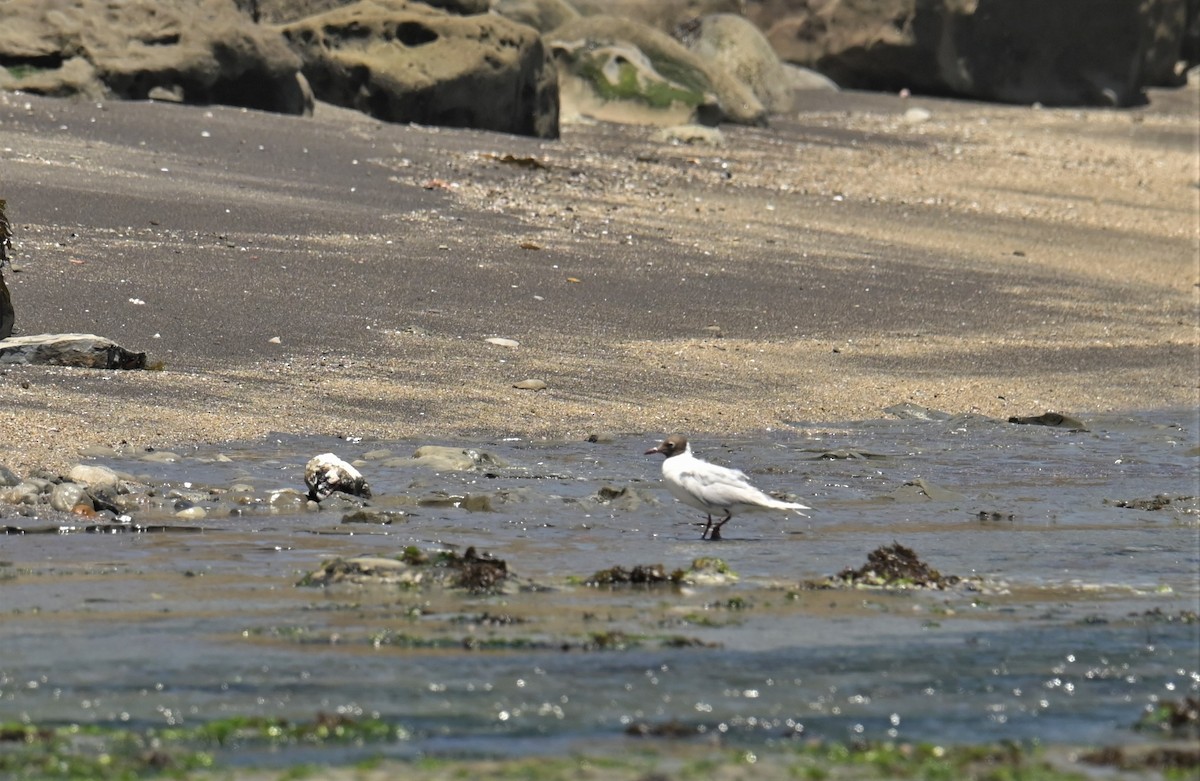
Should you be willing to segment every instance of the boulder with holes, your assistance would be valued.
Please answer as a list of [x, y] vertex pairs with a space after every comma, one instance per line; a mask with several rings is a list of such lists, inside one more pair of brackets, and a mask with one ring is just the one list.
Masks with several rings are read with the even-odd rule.
[[354, 3], [278, 27], [303, 62], [303, 70], [318, 99], [358, 110], [385, 121], [472, 128], [549, 138], [558, 136], [558, 98], [556, 68], [535, 30], [497, 15], [458, 15], [403, 0], [379, 0]]
[[0, 33], [0, 88], [57, 96], [80, 95], [95, 99], [109, 97], [145, 101], [152, 93], [170, 95], [179, 101], [198, 104], [224, 104], [290, 114], [311, 113], [311, 96], [299, 74], [300, 61], [276, 32], [252, 23], [231, 0], [128, 0], [119, 3], [102, 0], [5, 0]]

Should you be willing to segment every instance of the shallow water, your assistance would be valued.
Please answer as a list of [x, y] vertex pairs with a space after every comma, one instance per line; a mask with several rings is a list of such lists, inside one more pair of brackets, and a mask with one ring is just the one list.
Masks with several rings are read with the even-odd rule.
[[[0, 506], [0, 524], [26, 531], [0, 537], [0, 720], [163, 725], [250, 714], [310, 720], [319, 712], [378, 716], [403, 728], [408, 738], [386, 745], [226, 752], [225, 762], [282, 763], [349, 760], [360, 754], [554, 754], [624, 740], [627, 727], [671, 725], [742, 744], [770, 743], [790, 736], [978, 742], [1007, 739], [1097, 745], [1147, 740], [1131, 727], [1149, 703], [1200, 693], [1198, 643], [1200, 480], [1196, 415], [1192, 412], [1090, 418], [1087, 433], [964, 417], [941, 420], [882, 420], [832, 426], [801, 424], [754, 439], [694, 438], [700, 456], [742, 468], [763, 488], [787, 493], [816, 508], [809, 518], [783, 514], [743, 515], [728, 523], [724, 542], [701, 542], [698, 514], [673, 502], [658, 483], [658, 458], [642, 457], [653, 435], [619, 435], [599, 443], [505, 441], [457, 443], [496, 455], [506, 466], [447, 474], [384, 460], [380, 450], [407, 457], [419, 443], [284, 438], [187, 452], [175, 463], [146, 462], [134, 456], [95, 459], [148, 483], [185, 490], [248, 484], [257, 500], [280, 488], [303, 489], [303, 465], [311, 455], [330, 450], [359, 464], [374, 490], [373, 507], [408, 513], [390, 525], [341, 523], [350, 505], [328, 500], [320, 511], [272, 514], [262, 501], [231, 517], [229, 493], [198, 502], [209, 516], [183, 522], [160, 510], [132, 518], [157, 532], [87, 533], [88, 521], [20, 516]], [[519, 587], [491, 597], [377, 585], [297, 586], [298, 581], [332, 556], [394, 555], [411, 544], [427, 550], [473, 546], [505, 560]], [[969, 577], [971, 585], [942, 591], [811, 590], [800, 585], [864, 563], [870, 550], [898, 540], [942, 573]], [[685, 569], [699, 556], [720, 556], [741, 577], [735, 582], [684, 587], [590, 588], [579, 583], [604, 567], [654, 564]], [[1118, 506], [1160, 495], [1173, 499], [1158, 511]], [[491, 510], [464, 510], [458, 496], [486, 497]], [[603, 501], [604, 487], [626, 492]]]

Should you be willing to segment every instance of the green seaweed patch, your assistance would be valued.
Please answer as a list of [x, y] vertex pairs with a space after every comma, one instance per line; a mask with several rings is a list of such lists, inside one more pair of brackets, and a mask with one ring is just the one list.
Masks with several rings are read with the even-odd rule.
[[209, 743], [218, 747], [241, 746], [248, 744], [280, 745], [285, 744], [309, 744], [386, 742], [408, 738], [408, 734], [405, 730], [378, 719], [368, 718], [358, 719], [338, 714], [319, 713], [312, 722], [294, 722], [280, 717], [233, 717], [211, 721], [195, 726], [159, 728], [151, 732], [161, 740], [180, 743]]
[[385, 630], [371, 635], [369, 639], [370, 644], [377, 648], [388, 647], [415, 650], [519, 651], [544, 650], [557, 650], [557, 645], [535, 639], [522, 637], [511, 638], [467, 636], [462, 637], [440, 636], [422, 636]]
[[211, 749], [237, 749], [252, 745], [276, 746], [297, 744], [310, 745], [383, 743], [407, 739], [408, 731], [377, 719], [357, 719], [341, 715], [318, 713], [313, 721], [296, 722], [274, 717], [231, 717], [196, 725], [153, 728], [142, 731], [104, 725], [73, 725], [57, 726], [12, 723], [0, 724], [0, 776], [10, 778], [129, 779], [166, 775], [175, 776], [212, 769], [217, 765]]
[[617, 630], [592, 632], [580, 643], [563, 643], [558, 646], [562, 651], [623, 651], [648, 648], [670, 648], [674, 649], [693, 648], [712, 648], [720, 646], [694, 638], [680, 635], [656, 636], [628, 633]]
[[1110, 746], [1085, 753], [1080, 756], [1080, 761], [1087, 764], [1115, 768], [1124, 772], [1143, 771], [1157, 771], [1163, 773], [1163, 777], [1169, 779], [1195, 779], [1197, 770], [1200, 766], [1200, 749], [1188, 747], [1142, 746], [1114, 747]]
[[[681, 649], [686, 648], [713, 648], [719, 646], [698, 639], [679, 635], [656, 637], [613, 630], [611, 631], [593, 632], [577, 649], [587, 651], [622, 651], [652, 647]], [[574, 650], [575, 646], [564, 644], [562, 650]]]
[[1161, 701], [1148, 708], [1135, 725], [1137, 731], [1166, 733], [1172, 737], [1191, 738], [1200, 738], [1200, 697], [1187, 697], [1181, 700]]
[[1147, 499], [1112, 500], [1105, 499], [1104, 504], [1120, 508], [1133, 509], [1147, 511], [1160, 511], [1169, 507], [1187, 504], [1195, 504], [1200, 501], [1200, 497], [1194, 496], [1172, 496], [1160, 494]]
[[507, 613], [493, 614], [485, 610], [481, 614], [453, 616], [448, 621], [454, 624], [466, 624], [485, 627], [497, 627], [518, 625], [527, 623], [527, 619]]
[[694, 612], [690, 612], [682, 616], [682, 620], [684, 623], [696, 626], [710, 628], [717, 628], [730, 625], [731, 622], [723, 621], [705, 613]]
[[6, 66], [1, 66], [7, 71], [11, 78], [18, 80], [23, 80], [29, 77], [44, 73], [51, 72], [52, 69], [40, 67], [29, 64], [14, 64]]
[[[1015, 745], [948, 747], [926, 744], [847, 744], [800, 740], [782, 747], [742, 748], [712, 748], [708, 743], [717, 732], [715, 725], [674, 720], [662, 722], [634, 722], [624, 729], [626, 736], [646, 740], [648, 750], [622, 752], [616, 756], [535, 757], [500, 761], [426, 759], [395, 765], [393, 775], [417, 781], [476, 778], [578, 781], [584, 778], [603, 778], [609, 781], [638, 781], [646, 779], [673, 779], [752, 778], [762, 781], [808, 779], [812, 781], [893, 781], [907, 779], [998, 781], [1081, 781], [1086, 777], [1078, 771], [1044, 759], [1039, 751]], [[663, 742], [673, 742], [670, 749], [657, 748]]]
[[680, 84], [659, 73], [655, 73], [652, 77], [643, 79], [639, 68], [624, 58], [617, 56], [615, 64], [615, 80], [610, 79], [606, 69], [609, 58], [604, 52], [590, 53], [582, 55], [577, 65], [577, 74], [592, 85], [597, 95], [606, 100], [628, 100], [640, 102], [655, 108], [667, 108], [677, 103], [692, 107], [703, 104], [707, 96], [703, 92]]
[[833, 577], [818, 581], [807, 581], [805, 585], [812, 589], [851, 588], [916, 589], [948, 589], [967, 581], [957, 575], [944, 575], [921, 560], [913, 550], [895, 541], [891, 546], [882, 546], [868, 554], [868, 561], [858, 569], [846, 568]]
[[[802, 727], [789, 740], [772, 746], [723, 748], [708, 742], [718, 725], [675, 721], [636, 722], [624, 729], [627, 736], [647, 739], [650, 750], [607, 755], [538, 756], [509, 759], [463, 759], [447, 758], [385, 759], [377, 757], [342, 766], [349, 771], [370, 771], [374, 775], [426, 781], [471, 778], [562, 780], [598, 777], [619, 781], [666, 777], [685, 779], [696, 778], [816, 779], [878, 781], [897, 779], [978, 779], [982, 781], [1079, 781], [1086, 776], [1068, 766], [1043, 759], [1040, 750], [1015, 744], [944, 747], [930, 744], [844, 743], [800, 739]], [[56, 726], [18, 723], [0, 724], [0, 774], [9, 779], [56, 778], [111, 780], [162, 777], [226, 777], [210, 747], [232, 752], [247, 746], [346, 744], [383, 744], [409, 738], [407, 731], [380, 720], [319, 715], [311, 723], [268, 717], [234, 717], [200, 725], [138, 731], [116, 726]], [[1168, 779], [1194, 778], [1196, 748], [1151, 746], [1096, 750], [1080, 757], [1083, 762], [1120, 768], [1160, 770]], [[299, 778], [332, 773], [330, 768], [294, 763], [271, 778]], [[654, 741], [678, 741], [668, 753], [654, 748]], [[252, 767], [239, 763], [240, 770], [256, 777]]]
[[739, 579], [738, 574], [722, 559], [715, 557], [700, 557], [694, 559], [688, 570], [684, 573], [683, 582], [694, 585], [714, 585], [733, 582]]

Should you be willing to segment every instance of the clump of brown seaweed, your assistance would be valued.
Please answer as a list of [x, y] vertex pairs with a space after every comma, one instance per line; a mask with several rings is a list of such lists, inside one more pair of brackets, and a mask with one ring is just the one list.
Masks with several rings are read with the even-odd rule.
[[961, 577], [953, 575], [944, 575], [921, 560], [913, 550], [897, 542], [889, 546], [882, 546], [869, 553], [867, 563], [856, 569], [847, 567], [835, 576], [821, 581], [810, 581], [807, 585], [813, 588], [833, 588], [854, 587], [904, 589], [908, 588], [945, 589], [957, 585], [963, 581]]
[[669, 585], [717, 585], [736, 581], [738, 576], [723, 559], [712, 557], [700, 557], [693, 560], [687, 569], [678, 569], [668, 572], [663, 564], [635, 565], [630, 570], [618, 565], [598, 571], [589, 577], [577, 582], [593, 587], [613, 587], [631, 585], [646, 586]]

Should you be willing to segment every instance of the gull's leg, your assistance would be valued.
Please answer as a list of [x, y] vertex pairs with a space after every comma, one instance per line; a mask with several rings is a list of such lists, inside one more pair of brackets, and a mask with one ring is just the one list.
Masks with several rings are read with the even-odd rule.
[[722, 539], [720, 532], [722, 526], [731, 519], [732, 515], [731, 511], [727, 509], [725, 518], [713, 526], [711, 534], [709, 538], [710, 541]]
[[713, 525], [711, 514], [707, 514], [707, 523], [701, 538], [702, 540], [706, 539], [710, 529]]

